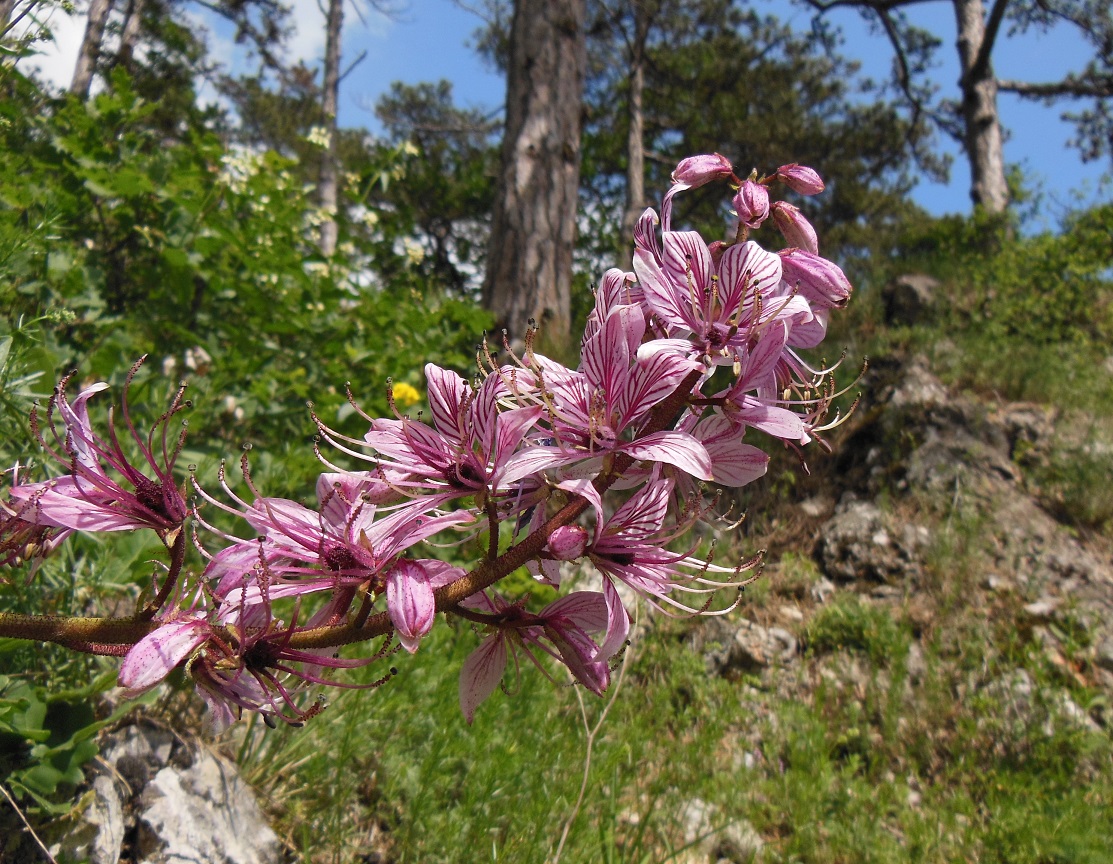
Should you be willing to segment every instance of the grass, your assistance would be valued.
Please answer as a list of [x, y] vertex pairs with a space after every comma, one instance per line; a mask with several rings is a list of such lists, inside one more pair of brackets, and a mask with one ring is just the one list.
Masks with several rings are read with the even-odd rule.
[[[1015, 645], [963, 644], [958, 658], [945, 640], [925, 643], [926, 671], [913, 681], [904, 662], [910, 639], [898, 609], [875, 607], [842, 593], [807, 624], [808, 654], [803, 667], [732, 682], [707, 676], [702, 659], [682, 639], [682, 625], [662, 625], [632, 650], [626, 680], [596, 741], [583, 807], [574, 810], [583, 772], [585, 735], [574, 690], [553, 686], [533, 670], [525, 670], [518, 694], [496, 694], [468, 728], [456, 707], [456, 674], [475, 637], [443, 627], [414, 659], [399, 658], [400, 675], [383, 688], [342, 693], [326, 713], [303, 729], [250, 730], [244, 760], [249, 776], [268, 797], [288, 840], [307, 862], [359, 861], [374, 826], [380, 851], [396, 862], [549, 862], [572, 814], [561, 862], [659, 862], [680, 860], [687, 843], [683, 811], [697, 798], [711, 807], [710, 845], [735, 822], [748, 821], [765, 841], [763, 861], [782, 862], [1098, 861], [1113, 811], [1113, 769], [1109, 736], [1067, 723], [1058, 711], [1064, 683], [1030, 651]], [[986, 686], [1022, 667], [1035, 695], [1022, 711], [1007, 688]], [[592, 723], [604, 704], [587, 695], [587, 719]], [[965, 629], [971, 644], [988, 638], [985, 630]], [[983, 670], [972, 686], [971, 669]]]

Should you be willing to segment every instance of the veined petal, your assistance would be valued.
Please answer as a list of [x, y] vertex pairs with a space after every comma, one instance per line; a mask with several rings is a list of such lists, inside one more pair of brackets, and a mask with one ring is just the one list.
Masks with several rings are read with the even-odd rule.
[[628, 636], [630, 628], [630, 616], [622, 602], [617, 590], [609, 578], [604, 578], [603, 593], [607, 610], [607, 620], [604, 638], [593, 659], [597, 661], [605, 661], [616, 654], [624, 645]]
[[614, 404], [619, 415], [618, 428], [623, 429], [673, 392], [689, 372], [701, 368], [698, 362], [662, 350], [648, 355], [644, 360], [640, 360], [625, 380]]
[[645, 251], [654, 259], [659, 262], [662, 258], [662, 251], [656, 229], [659, 222], [657, 214], [653, 209], [649, 208], [644, 211], [635, 225], [633, 235], [636, 250]]
[[609, 549], [617, 538], [623, 542], [643, 540], [659, 531], [663, 525], [673, 484], [671, 480], [660, 480], [647, 484], [621, 506], [608, 521], [604, 532], [608, 539]]
[[589, 478], [565, 479], [556, 485], [559, 489], [587, 499], [596, 511], [596, 523], [598, 527], [603, 521], [603, 510], [602, 497]]
[[698, 479], [712, 480], [711, 462], [706, 450], [700, 442], [686, 432], [664, 431], [647, 436], [632, 443], [616, 448], [639, 460], [665, 463], [673, 466]]
[[787, 344], [793, 347], [804, 348], [814, 348], [826, 337], [829, 309], [816, 309], [811, 317], [806, 320], [795, 321], [791, 325]]
[[149, 526], [149, 522], [143, 521], [133, 512], [94, 500], [100, 494], [93, 489], [85, 490], [90, 484], [76, 480], [71, 476], [24, 486], [13, 487], [8, 491], [15, 502], [32, 502], [20, 512], [20, 518], [32, 524], [58, 527], [87, 532], [132, 530]]
[[496, 485], [502, 485], [501, 470], [511, 459], [513, 453], [530, 427], [544, 414], [544, 409], [541, 405], [502, 412], [496, 420], [496, 444], [492, 455], [493, 467], [492, 472]]
[[460, 419], [463, 414], [463, 394], [470, 389], [469, 385], [461, 376], [454, 372], [430, 363], [424, 368], [428, 385], [428, 398], [435, 428], [442, 435], [456, 443], [460, 442], [462, 438]]
[[643, 315], [636, 306], [619, 306], [612, 310], [604, 321], [599, 331], [584, 347], [582, 358], [582, 370], [592, 390], [602, 389], [608, 405], [613, 405], [630, 371], [630, 365], [645, 328]]
[[244, 513], [244, 518], [256, 531], [281, 544], [284, 539], [292, 540], [303, 548], [315, 551], [319, 548], [323, 532], [321, 515], [289, 499], [269, 498], [260, 498], [253, 502], [251, 509]]
[[767, 327], [762, 333], [757, 343], [743, 361], [737, 385], [746, 390], [761, 389], [771, 383], [775, 386], [775, 380], [772, 381], [776, 367], [784, 351], [788, 337], [788, 326], [783, 322], [775, 322]]
[[669, 330], [695, 330], [690, 308], [681, 305], [684, 299], [671, 283], [660, 265], [650, 253], [644, 250], [636, 250], [633, 261], [634, 269], [644, 293], [646, 303], [652, 311]]
[[[479, 442], [483, 453], [489, 456], [496, 451], [496, 439], [499, 416], [497, 404], [497, 393], [503, 385], [499, 375], [490, 375], [485, 380], [475, 396], [469, 409], [470, 428], [467, 433]], [[465, 441], [465, 446], [470, 447], [471, 441]]]
[[517, 482], [524, 478], [541, 472], [550, 468], [566, 465], [583, 459], [589, 455], [583, 452], [566, 450], [559, 447], [538, 445], [519, 451], [508, 459], [500, 478], [501, 485], [506, 486]]
[[459, 682], [459, 702], [461, 711], [469, 725], [473, 722], [476, 708], [491, 695], [500, 683], [508, 659], [505, 641], [500, 632], [487, 637], [480, 645], [465, 661], [462, 667]]
[[707, 445], [712, 461], [714, 482], [730, 487], [742, 487], [765, 475], [768, 469], [769, 455], [755, 446], [739, 442], [729, 442], [720, 439]]
[[125, 688], [125, 698], [132, 698], [158, 684], [179, 664], [208, 639], [213, 631], [206, 621], [187, 619], [164, 624], [143, 638], [130, 649], [121, 664], [118, 680], [120, 686]]
[[608, 614], [605, 598], [602, 594], [592, 591], [575, 591], [552, 602], [542, 609], [539, 616], [548, 620], [563, 619], [588, 632], [602, 632], [607, 628]]
[[782, 262], [778, 256], [765, 250], [752, 240], [743, 244], [732, 246], [726, 249], [719, 264], [719, 269], [724, 317], [732, 315], [746, 296], [759, 293], [767, 299], [782, 280]]
[[67, 428], [68, 437], [79, 464], [93, 472], [103, 476], [103, 471], [100, 465], [93, 445], [95, 440], [88, 415], [87, 401], [95, 394], [110, 388], [106, 382], [98, 382], [85, 389], [70, 403], [64, 396], [58, 400], [58, 410]]
[[435, 617], [435, 601], [433, 591], [423, 567], [416, 562], [403, 560], [393, 567], [387, 577], [386, 593], [387, 597], [387, 610], [403, 647], [412, 654], [419, 648], [420, 639], [430, 631]]
[[743, 396], [739, 401], [737, 410], [733, 413], [735, 418], [770, 435], [787, 440], [803, 442], [807, 440], [806, 431], [802, 419], [795, 413], [783, 408], [768, 405], [751, 396]]
[[695, 291], [695, 303], [703, 298], [705, 289], [709, 287], [715, 270], [710, 253], [706, 244], [697, 232], [682, 232], [666, 231], [663, 235], [664, 258], [663, 269], [666, 276], [681, 294], [683, 303], [690, 308], [693, 301], [691, 292]]

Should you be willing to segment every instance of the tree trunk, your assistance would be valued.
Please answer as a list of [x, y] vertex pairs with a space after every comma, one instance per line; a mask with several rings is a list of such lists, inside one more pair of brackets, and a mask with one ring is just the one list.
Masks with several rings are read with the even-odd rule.
[[16, 0], [0, 0], [0, 37], [5, 36], [9, 25]]
[[644, 122], [643, 98], [645, 83], [645, 49], [648, 33], [649, 18], [643, 2], [634, 1], [634, 39], [631, 48], [629, 75], [627, 163], [626, 180], [626, 206], [624, 214], [621, 241], [623, 250], [627, 249], [636, 223], [646, 206], [645, 181]]
[[569, 337], [571, 281], [581, 154], [582, 108], [585, 67], [585, 0], [516, 0], [512, 25], [504, 136], [483, 294], [485, 304], [518, 341], [531, 317], [542, 326], [542, 339], [553, 345], [564, 345]]
[[957, 44], [961, 69], [962, 106], [964, 125], [964, 144], [971, 170], [971, 195], [974, 205], [992, 214], [1004, 213], [1009, 202], [1009, 193], [1005, 173], [1001, 127], [997, 107], [997, 86], [988, 52], [981, 51], [986, 35], [984, 6], [982, 0], [954, 0], [958, 35]]
[[335, 218], [338, 202], [338, 128], [337, 121], [340, 72], [340, 46], [343, 18], [343, 0], [329, 0], [327, 18], [326, 43], [323, 83], [323, 105], [329, 140], [328, 149], [323, 158], [319, 177], [318, 198], [321, 209], [329, 216], [321, 223], [320, 246], [323, 255], [330, 256], [336, 251], [338, 228]]
[[112, 6], [112, 0], [91, 0], [88, 10], [86, 27], [80, 51], [71, 85], [70, 92], [84, 100], [88, 98], [89, 91], [97, 60], [100, 53], [106, 22]]
[[134, 50], [137, 43], [141, 28], [143, 10], [145, 5], [145, 0], [131, 0], [121, 35], [121, 41], [117, 59], [117, 63], [130, 73], [133, 72], [132, 63], [134, 56]]

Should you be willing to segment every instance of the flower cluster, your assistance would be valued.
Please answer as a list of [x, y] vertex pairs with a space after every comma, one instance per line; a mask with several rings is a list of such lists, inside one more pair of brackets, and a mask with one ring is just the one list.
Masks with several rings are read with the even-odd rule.
[[[192, 678], [220, 728], [246, 710], [295, 723], [319, 710], [300, 695], [306, 684], [329, 683], [330, 670], [383, 660], [399, 649], [416, 653], [441, 611], [471, 621], [480, 639], [460, 674], [460, 706], [468, 720], [523, 656], [546, 671], [546, 655], [592, 692], [603, 693], [630, 631], [629, 603], [639, 598], [666, 614], [724, 614], [757, 571], [757, 559], [720, 563], [701, 556], [689, 529], [713, 512], [704, 495], [708, 483], [739, 488], [764, 474], [770, 457], [754, 441], [759, 433], [794, 449], [821, 437], [832, 393], [829, 370], [811, 368], [797, 352], [823, 340], [830, 311], [845, 304], [852, 289], [840, 269], [819, 255], [815, 231], [797, 207], [770, 197], [780, 184], [807, 196], [824, 188], [816, 171], [795, 164], [740, 180], [724, 156], [686, 158], [677, 168], [660, 214], [648, 209], [636, 225], [632, 271], [608, 270], [596, 292], [575, 369], [533, 351], [532, 330], [520, 355], [481, 349], [474, 381], [431, 363], [425, 367], [429, 417], [369, 418], [362, 438], [343, 434], [315, 416], [323, 466], [313, 507], [257, 491], [245, 456], [240, 464], [249, 496], [237, 494], [221, 468], [218, 492], [191, 479], [190, 506], [170, 475], [181, 441], [167, 435], [170, 420], [182, 406], [180, 392], [151, 435], [141, 436], [122, 407], [141, 465], [130, 463], [113, 429], [106, 440], [92, 431], [86, 403], [106, 385], [93, 385], [70, 401], [63, 381], [47, 413], [52, 451], [69, 472], [58, 479], [12, 486], [0, 532], [10, 558], [26, 546], [58, 543], [57, 531], [156, 530], [171, 556], [150, 601], [111, 638], [87, 633], [74, 647], [106, 645], [124, 656], [119, 683], [132, 694], [151, 688], [179, 665]], [[674, 195], [716, 181], [730, 184], [737, 223], [733, 241], [707, 243], [696, 233], [671, 228]], [[569, 591], [537, 611], [498, 592], [499, 581], [523, 566], [544, 584]], [[479, 540], [487, 551], [470, 571], [437, 559], [429, 548]], [[790, 246], [774, 254], [748, 238], [770, 218]], [[372, 656], [342, 660], [338, 646], [382, 639]], [[204, 560], [196, 576], [183, 565], [189, 541]], [[229, 514], [247, 525], [242, 537], [220, 529]]]

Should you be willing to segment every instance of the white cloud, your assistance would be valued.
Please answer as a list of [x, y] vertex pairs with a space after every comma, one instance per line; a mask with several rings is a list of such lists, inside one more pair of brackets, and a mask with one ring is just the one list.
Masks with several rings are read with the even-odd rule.
[[[29, 69], [36, 68], [44, 80], [59, 89], [66, 89], [71, 82], [86, 24], [86, 16], [83, 11], [68, 15], [55, 6], [45, 22], [54, 39], [37, 44], [37, 54], [21, 62]], [[326, 36], [324, 18], [317, 0], [292, 0], [290, 20], [292, 31], [283, 58], [290, 63], [301, 61], [313, 68], [323, 61]], [[347, 64], [354, 60], [358, 50], [372, 43], [384, 44], [396, 23], [391, 17], [379, 11], [370, 0], [349, 0], [346, 4], [342, 63]], [[221, 62], [229, 73], [243, 71], [246, 52], [243, 46], [236, 45], [226, 24], [208, 12], [199, 9], [186, 12], [186, 20], [199, 31], [204, 31], [211, 59]], [[202, 103], [213, 100], [213, 93], [204, 92], [200, 95]]]
[[[290, 19], [295, 29], [287, 45], [286, 57], [289, 62], [303, 61], [307, 66], [318, 66], [323, 60], [326, 38], [326, 20], [320, 9], [325, 0], [292, 0]], [[343, 62], [352, 60], [345, 55], [353, 52], [354, 43], [365, 43], [369, 35], [375, 41], [386, 40], [394, 23], [389, 16], [379, 11], [368, 0], [346, 0], [345, 9], [342, 47], [344, 52]]]
[[77, 57], [84, 34], [86, 17], [83, 13], [68, 15], [59, 8], [54, 6], [49, 12], [44, 22], [53, 36], [53, 42], [39, 42], [36, 47], [39, 53], [21, 62], [29, 69], [34, 68], [38, 69], [43, 79], [59, 89], [68, 88], [72, 80]]

